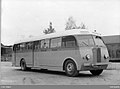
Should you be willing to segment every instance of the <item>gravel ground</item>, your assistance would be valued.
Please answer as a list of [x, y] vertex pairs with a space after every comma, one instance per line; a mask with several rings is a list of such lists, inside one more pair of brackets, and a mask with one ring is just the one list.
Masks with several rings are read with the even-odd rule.
[[110, 63], [107, 68], [109, 71], [110, 69], [113, 70], [113, 69], [116, 70], [120, 70], [120, 63], [114, 63], [116, 62], [112, 63], [110, 61]]
[[20, 67], [12, 67], [12, 64], [9, 62], [2, 62], [1, 65], [1, 75], [0, 73], [1, 80], [0, 84], [3, 85], [9, 84], [10, 85], [120, 85], [120, 63], [110, 63], [107, 69], [103, 71], [103, 73], [102, 74], [98, 76], [94, 76], [88, 71], [81, 71], [79, 75], [76, 77], [70, 77], [66, 76], [64, 72], [48, 71], [34, 70], [26, 71], [22, 71], [21, 72]]

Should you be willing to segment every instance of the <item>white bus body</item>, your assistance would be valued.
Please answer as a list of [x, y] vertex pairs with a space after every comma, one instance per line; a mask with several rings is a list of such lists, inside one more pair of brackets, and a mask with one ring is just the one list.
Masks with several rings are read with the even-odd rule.
[[78, 75], [79, 71], [83, 71], [88, 70], [94, 75], [98, 75], [102, 73], [103, 70], [107, 68], [109, 60], [109, 55], [106, 47], [101, 37], [94, 33], [90, 33], [88, 30], [82, 29], [84, 30], [78, 29], [74, 29], [72, 30], [67, 30], [63, 32], [57, 33], [53, 33], [45, 35], [43, 35], [39, 37], [30, 38], [28, 39], [19, 41], [14, 44], [13, 49], [13, 65], [16, 66], [21, 66], [22, 71], [23, 70], [25, 70], [28, 68], [34, 68], [47, 69], [61, 71], [65, 71], [68, 76], [74, 76]]

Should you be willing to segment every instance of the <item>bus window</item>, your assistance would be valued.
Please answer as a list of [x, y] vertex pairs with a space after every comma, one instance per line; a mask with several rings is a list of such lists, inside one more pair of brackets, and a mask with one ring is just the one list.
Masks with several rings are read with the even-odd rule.
[[34, 44], [34, 49], [36, 50], [41, 48], [41, 41], [35, 41]]
[[63, 37], [62, 40], [62, 46], [65, 47], [73, 47], [77, 46], [77, 44], [76, 40], [74, 36], [65, 36], [67, 37]]
[[19, 51], [20, 49], [20, 44], [17, 44], [16, 47], [16, 51]]
[[26, 49], [29, 50], [33, 48], [33, 43], [31, 42], [27, 42], [26, 45]]
[[16, 51], [16, 43], [13, 47], [13, 51], [17, 52]]
[[116, 51], [116, 58], [120, 58], [120, 49], [119, 49], [117, 50]]
[[49, 39], [44, 39], [46, 40], [42, 40], [41, 43], [41, 48], [49, 48]]
[[20, 51], [23, 51], [25, 49], [25, 45], [26, 44], [22, 43], [20, 45]]
[[61, 47], [61, 38], [54, 38], [52, 39], [51, 40], [51, 48]]
[[87, 35], [89, 36], [84, 35], [86, 36], [78, 36], [78, 42], [79, 46], [93, 46], [94, 45], [94, 41], [92, 37], [92, 36]]
[[93, 36], [94, 40], [96, 45], [101, 46], [105, 46], [105, 45], [101, 37], [97, 36]]

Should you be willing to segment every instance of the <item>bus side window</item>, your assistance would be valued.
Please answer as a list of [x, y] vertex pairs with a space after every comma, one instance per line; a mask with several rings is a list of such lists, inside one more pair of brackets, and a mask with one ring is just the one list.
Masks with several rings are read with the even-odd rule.
[[62, 40], [62, 46], [65, 47], [73, 47], [77, 46], [77, 44], [76, 40], [74, 36], [65, 36], [67, 37], [63, 37]]
[[16, 51], [16, 43], [13, 47], [13, 51], [17, 52]]
[[40, 47], [41, 45], [41, 41], [35, 41], [34, 44], [34, 49], [36, 50], [42, 48]]
[[16, 51], [19, 51], [20, 49], [20, 44], [17, 44], [16, 47]]
[[116, 58], [120, 58], [120, 49], [117, 49], [116, 52]]
[[26, 43], [26, 50], [28, 50], [28, 43]]
[[30, 49], [33, 49], [33, 42], [30, 42]]
[[23, 51], [25, 48], [25, 43], [21, 43], [20, 46], [20, 51]]
[[55, 38], [51, 39], [51, 45], [50, 43], [51, 48], [56, 48], [61, 47], [61, 38]]
[[41, 40], [41, 48], [44, 48], [44, 40]]
[[46, 40], [42, 40], [41, 43], [41, 48], [49, 48], [49, 39], [44, 39]]
[[26, 49], [29, 50], [33, 48], [33, 42], [30, 42], [26, 43]]
[[25, 43], [25, 49], [27, 50], [28, 49], [28, 45], [27, 44], [29, 43]]

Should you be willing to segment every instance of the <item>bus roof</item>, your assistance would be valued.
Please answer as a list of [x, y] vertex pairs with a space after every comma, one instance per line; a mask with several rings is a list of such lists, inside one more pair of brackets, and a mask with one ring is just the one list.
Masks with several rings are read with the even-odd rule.
[[67, 30], [59, 32], [58, 32], [47, 34], [42, 35], [38, 36], [25, 39], [17, 41], [17, 42], [14, 43], [16, 44], [21, 43], [34, 41], [39, 40], [50, 38], [58, 37], [72, 35], [88, 35], [93, 34], [94, 35], [98, 35], [98, 34], [87, 31], [89, 30], [83, 29], [74, 29], [70, 30]]

